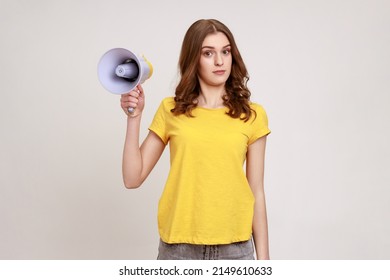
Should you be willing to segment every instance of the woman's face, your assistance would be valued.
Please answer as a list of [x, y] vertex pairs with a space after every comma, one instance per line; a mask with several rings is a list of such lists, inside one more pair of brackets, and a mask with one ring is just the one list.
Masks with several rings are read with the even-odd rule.
[[198, 72], [198, 76], [201, 81], [210, 86], [223, 86], [231, 74], [232, 59], [230, 42], [229, 41], [225, 34], [221, 32], [210, 34], [204, 39], [202, 46]]

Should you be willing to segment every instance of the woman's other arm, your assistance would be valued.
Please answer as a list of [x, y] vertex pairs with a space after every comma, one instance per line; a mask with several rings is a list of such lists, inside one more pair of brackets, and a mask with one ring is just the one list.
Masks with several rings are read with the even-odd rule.
[[265, 158], [266, 136], [263, 136], [257, 140], [248, 147], [246, 169], [247, 178], [255, 198], [255, 202], [253, 224], [253, 235], [257, 258], [262, 260], [270, 258], [269, 253], [268, 228], [265, 194], [264, 189], [264, 164]]

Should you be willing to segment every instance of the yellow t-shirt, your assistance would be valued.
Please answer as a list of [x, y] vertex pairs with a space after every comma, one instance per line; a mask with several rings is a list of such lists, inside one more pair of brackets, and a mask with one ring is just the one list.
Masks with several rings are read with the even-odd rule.
[[254, 202], [254, 197], [247, 180], [243, 167], [248, 146], [259, 138], [269, 133], [267, 116], [264, 110], [260, 105], [252, 103], [251, 107], [256, 111], [257, 115], [246, 122], [227, 116], [227, 108], [211, 109], [197, 107], [191, 112], [195, 117], [191, 118], [184, 115], [174, 116], [170, 111], [174, 106], [174, 99], [170, 96], [162, 101], [156, 113], [149, 129], [158, 135], [165, 144], [170, 143], [170, 170], [165, 187], [159, 202], [158, 213], [158, 226], [161, 239], [167, 243], [214, 244], [227, 244], [251, 239]]

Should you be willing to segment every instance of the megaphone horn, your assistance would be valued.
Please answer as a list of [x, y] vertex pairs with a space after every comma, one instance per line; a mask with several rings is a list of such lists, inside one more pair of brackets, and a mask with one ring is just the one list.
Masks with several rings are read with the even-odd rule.
[[[139, 84], [141, 84], [151, 77], [153, 72], [153, 68], [150, 62], [144, 57], [139, 57], [127, 49], [119, 48], [115, 48], [106, 52], [101, 58], [98, 64], [98, 77], [100, 82], [105, 89], [114, 94], [124, 94], [131, 91]], [[130, 113], [134, 112], [134, 108], [128, 108]]]

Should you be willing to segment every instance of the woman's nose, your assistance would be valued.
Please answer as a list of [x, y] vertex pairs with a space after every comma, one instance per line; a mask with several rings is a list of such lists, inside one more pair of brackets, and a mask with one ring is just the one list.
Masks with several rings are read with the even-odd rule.
[[215, 57], [215, 65], [218, 66], [222, 66], [223, 64], [223, 59], [221, 55], [222, 54], [217, 54]]

